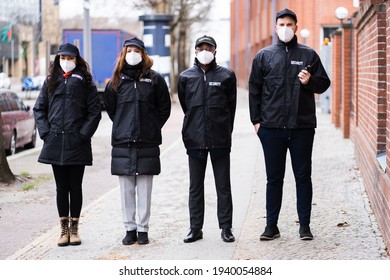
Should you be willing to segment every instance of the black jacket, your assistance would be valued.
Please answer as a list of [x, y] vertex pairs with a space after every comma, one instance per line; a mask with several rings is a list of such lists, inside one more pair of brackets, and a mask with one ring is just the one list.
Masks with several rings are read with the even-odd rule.
[[39, 134], [44, 142], [38, 161], [43, 163], [59, 165], [92, 165], [92, 159], [91, 138], [97, 129], [101, 116], [101, 112], [96, 87], [88, 88], [82, 73], [75, 70], [69, 78], [64, 78], [62, 75], [58, 77], [58, 85], [55, 90], [49, 95], [47, 87], [47, 79], [45, 82], [40, 93], [33, 109]]
[[117, 92], [112, 91], [109, 83], [107, 84], [104, 95], [104, 99], [108, 115], [113, 122], [111, 142], [112, 146], [112, 160], [111, 173], [114, 175], [156, 175], [160, 173], [159, 146], [162, 142], [162, 138], [161, 129], [170, 116], [171, 104], [169, 91], [166, 83], [163, 77], [151, 69], [152, 79], [147, 75], [140, 79], [134, 80], [122, 74], [122, 79]]
[[230, 69], [217, 65], [214, 60], [210, 68], [205, 73], [197, 64], [197, 60], [195, 57], [195, 65], [181, 73], [178, 80], [178, 95], [181, 106], [185, 115], [182, 130], [182, 136], [184, 144], [187, 149], [204, 149], [227, 148], [231, 148], [231, 137], [233, 130], [236, 106], [237, 90], [235, 73]]
[[[322, 93], [327, 90], [330, 85], [330, 81], [318, 55], [314, 50], [304, 45], [298, 44], [296, 36], [287, 44], [279, 40], [277, 44], [264, 48], [257, 53], [253, 61], [252, 68], [249, 80], [249, 97], [250, 117], [253, 124], [260, 123], [261, 127], [278, 128], [316, 128], [315, 103], [315, 93]], [[299, 72], [310, 64], [309, 72], [312, 74], [309, 81], [305, 86], [301, 84], [298, 77]]]

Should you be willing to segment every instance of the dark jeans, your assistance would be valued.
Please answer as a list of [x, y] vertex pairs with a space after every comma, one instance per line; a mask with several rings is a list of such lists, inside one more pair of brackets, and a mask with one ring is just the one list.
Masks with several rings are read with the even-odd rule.
[[79, 218], [82, 206], [82, 183], [85, 167], [84, 165], [68, 165], [62, 166], [56, 165], [52, 165], [52, 167], [56, 183], [56, 196], [57, 206], [59, 217], [68, 217], [70, 212], [70, 217]]
[[[220, 229], [232, 228], [232, 214], [233, 210], [232, 201], [230, 177], [230, 153], [219, 157], [211, 157], [211, 159], [214, 175], [217, 197], [217, 215]], [[189, 201], [190, 223], [191, 228], [196, 229], [200, 229], [203, 227], [204, 217], [204, 185], [205, 173], [207, 162], [207, 155], [203, 158], [198, 158], [189, 156], [190, 186], [189, 193]]]
[[312, 195], [311, 166], [312, 150], [315, 131], [315, 128], [305, 129], [282, 129], [266, 128], [260, 127], [258, 134], [262, 144], [264, 153], [267, 179], [266, 195], [267, 225], [275, 225], [277, 224], [282, 202], [283, 185], [285, 170], [287, 150], [290, 151], [291, 162], [296, 184], [297, 207], [298, 217], [301, 225], [309, 225], [311, 213]]

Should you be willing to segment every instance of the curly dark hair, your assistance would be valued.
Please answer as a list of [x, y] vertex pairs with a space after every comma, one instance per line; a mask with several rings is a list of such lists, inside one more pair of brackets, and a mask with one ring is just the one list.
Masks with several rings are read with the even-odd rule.
[[[62, 75], [62, 70], [61, 70], [59, 61], [60, 59], [60, 55], [56, 55], [54, 62], [50, 65], [49, 69], [49, 73], [47, 79], [48, 93], [49, 95], [54, 91], [57, 86], [58, 79], [58, 76]], [[76, 55], [76, 69], [82, 72], [85, 77], [88, 88], [90, 88], [94, 85], [93, 80], [93, 78], [88, 64], [80, 55]]]

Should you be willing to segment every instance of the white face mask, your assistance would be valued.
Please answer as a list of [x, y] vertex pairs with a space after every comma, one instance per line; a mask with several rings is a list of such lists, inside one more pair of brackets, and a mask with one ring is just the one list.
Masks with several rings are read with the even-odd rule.
[[125, 59], [128, 64], [133, 66], [139, 64], [142, 60], [142, 56], [140, 54], [133, 51], [127, 53]]
[[76, 65], [73, 61], [67, 60], [61, 60], [60, 58], [60, 66], [65, 73], [71, 72], [71, 71], [75, 69]]
[[211, 52], [204, 50], [198, 53], [197, 53], [196, 57], [201, 64], [206, 65], [212, 62], [214, 58], [214, 54]]
[[294, 36], [294, 31], [290, 28], [286, 26], [280, 27], [282, 28], [277, 29], [277, 34], [280, 40], [286, 43], [290, 42]]

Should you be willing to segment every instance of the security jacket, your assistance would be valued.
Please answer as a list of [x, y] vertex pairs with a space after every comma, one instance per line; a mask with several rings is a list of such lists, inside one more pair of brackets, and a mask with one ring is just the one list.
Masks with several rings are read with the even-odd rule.
[[115, 175], [126, 175], [130, 176], [139, 175], [158, 175], [160, 172], [160, 153], [159, 146], [162, 142], [162, 138], [161, 129], [170, 116], [171, 104], [169, 91], [166, 83], [163, 77], [157, 72], [151, 70], [152, 79], [149, 74], [139, 79], [133, 79], [121, 73], [121, 82], [116, 93], [113, 91], [108, 83], [105, 90], [104, 99], [108, 115], [113, 122], [111, 142], [112, 146], [111, 174]]
[[236, 81], [236, 77], [233, 71], [227, 68], [217, 65], [214, 59], [210, 68], [205, 72], [199, 67], [197, 59], [195, 57], [195, 65], [181, 73], [178, 80], [178, 95], [181, 106], [184, 113], [184, 118], [182, 130], [182, 136], [184, 144], [187, 149], [203, 149], [230, 148], [236, 107], [236, 98], [237, 92]]
[[46, 80], [38, 97], [33, 110], [39, 135], [44, 142], [38, 161], [42, 163], [61, 165], [92, 165], [92, 158], [91, 139], [97, 128], [101, 118], [101, 112], [97, 94], [96, 85], [89, 89], [82, 73], [76, 69], [72, 73], [67, 79], [61, 75], [58, 78], [57, 86], [53, 93], [49, 94]]
[[[297, 43], [297, 37], [296, 36], [287, 44], [279, 40], [277, 44], [264, 48], [257, 53], [252, 64], [252, 68], [249, 80], [249, 97], [250, 119], [253, 124], [260, 123], [261, 127], [276, 128], [316, 128], [315, 103], [315, 93], [322, 93], [327, 90], [330, 85], [330, 81], [318, 55], [314, 50], [306, 46]], [[305, 85], [301, 84], [298, 77], [299, 72], [306, 67], [311, 74], [309, 82]]]

